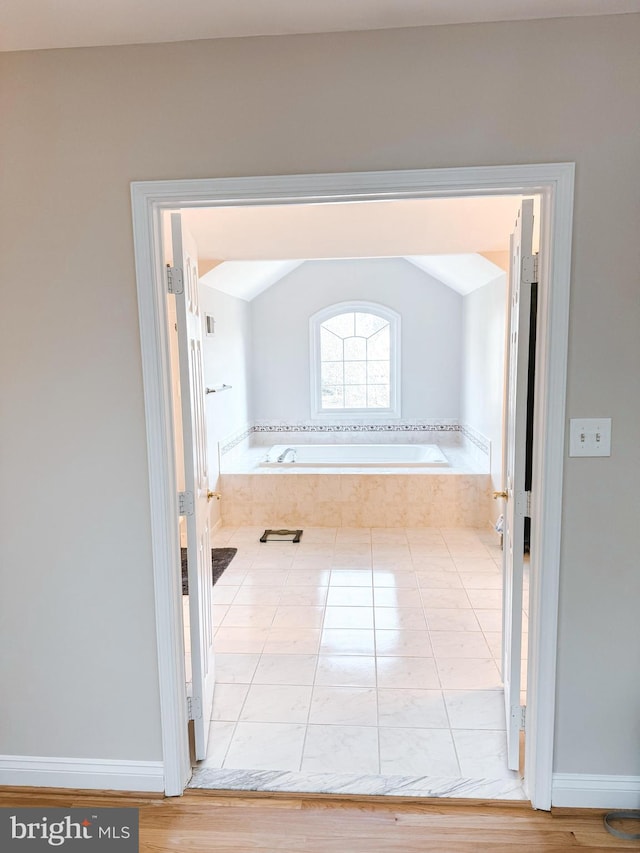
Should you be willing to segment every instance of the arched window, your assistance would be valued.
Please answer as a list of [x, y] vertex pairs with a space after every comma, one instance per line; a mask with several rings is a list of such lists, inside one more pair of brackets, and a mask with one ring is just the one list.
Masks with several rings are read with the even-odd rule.
[[341, 303], [322, 310], [311, 318], [311, 373], [313, 414], [320, 415], [400, 417], [399, 393], [399, 336], [400, 316], [387, 307], [372, 303], [358, 302], [354, 303]]

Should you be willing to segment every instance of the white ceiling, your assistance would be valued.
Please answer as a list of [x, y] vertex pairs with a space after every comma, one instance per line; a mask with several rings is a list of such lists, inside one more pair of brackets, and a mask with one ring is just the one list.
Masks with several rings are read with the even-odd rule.
[[[220, 291], [249, 301], [274, 284], [306, 260], [317, 259], [404, 257], [424, 272], [464, 295], [490, 282], [502, 274], [502, 270], [479, 253], [507, 253], [521, 196], [492, 196], [349, 203], [332, 203], [185, 209], [181, 211], [184, 225], [196, 242], [203, 282]], [[168, 215], [165, 219], [165, 240], [169, 240]]]
[[520, 196], [493, 196], [348, 203], [333, 203], [187, 209], [182, 211], [184, 222], [196, 240], [200, 260], [282, 260], [363, 257], [391, 257], [507, 251], [520, 201]]
[[370, 30], [445, 24], [630, 13], [640, 11], [640, 0], [268, 0], [164, 0], [1, 0], [0, 51], [180, 41], [213, 38], [322, 32]]

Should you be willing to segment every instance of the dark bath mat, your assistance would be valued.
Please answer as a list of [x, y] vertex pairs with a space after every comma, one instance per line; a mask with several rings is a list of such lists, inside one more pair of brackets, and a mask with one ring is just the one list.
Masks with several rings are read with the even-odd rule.
[[[214, 585], [228, 566], [237, 552], [237, 548], [211, 548], [212, 562], [212, 585]], [[187, 548], [181, 548], [182, 580], [182, 595], [189, 595], [188, 582]]]

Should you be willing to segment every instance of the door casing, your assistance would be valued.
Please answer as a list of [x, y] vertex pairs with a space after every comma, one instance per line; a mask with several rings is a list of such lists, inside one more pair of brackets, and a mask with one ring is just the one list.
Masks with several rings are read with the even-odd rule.
[[531, 565], [527, 729], [525, 752], [525, 790], [534, 808], [551, 809], [559, 580], [571, 252], [575, 163], [544, 164], [300, 175], [133, 182], [131, 191], [148, 453], [152, 550], [165, 792], [167, 796], [181, 795], [191, 775], [187, 729], [181, 596], [176, 579], [175, 554], [179, 553], [177, 491], [175, 479], [173, 420], [165, 280], [162, 252], [161, 211], [189, 207], [348, 202], [438, 197], [541, 194], [541, 220], [534, 432], [536, 438], [533, 464]]

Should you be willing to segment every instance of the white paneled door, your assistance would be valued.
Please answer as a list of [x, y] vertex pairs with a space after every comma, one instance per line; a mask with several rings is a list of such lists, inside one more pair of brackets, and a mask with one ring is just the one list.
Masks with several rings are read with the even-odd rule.
[[519, 733], [524, 724], [524, 709], [520, 703], [521, 678], [522, 624], [525, 517], [528, 513], [528, 495], [525, 488], [530, 321], [531, 309], [531, 285], [535, 278], [535, 259], [532, 253], [533, 229], [533, 200], [525, 199], [519, 212], [511, 239], [510, 284], [510, 320], [508, 385], [507, 392], [505, 498], [503, 554], [503, 661], [502, 674], [504, 685], [509, 769], [519, 770]]
[[186, 518], [189, 595], [189, 609], [192, 681], [187, 687], [191, 717], [194, 722], [195, 756], [198, 761], [206, 757], [209, 726], [213, 701], [214, 681], [213, 629], [212, 618], [212, 578], [208, 486], [206, 427], [204, 406], [205, 396], [202, 343], [202, 327], [198, 293], [198, 268], [196, 243], [182, 224], [180, 214], [174, 212], [171, 216], [171, 230], [173, 265], [170, 271], [171, 289], [175, 293], [178, 338], [184, 458], [184, 491], [181, 495], [181, 514]]

